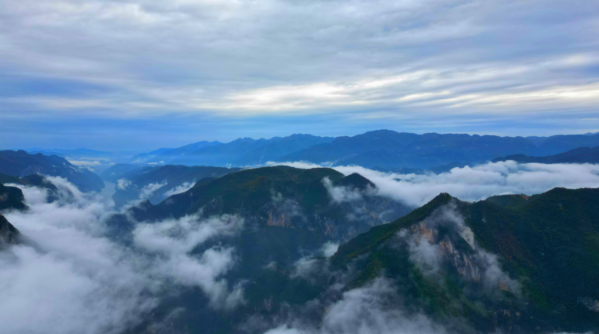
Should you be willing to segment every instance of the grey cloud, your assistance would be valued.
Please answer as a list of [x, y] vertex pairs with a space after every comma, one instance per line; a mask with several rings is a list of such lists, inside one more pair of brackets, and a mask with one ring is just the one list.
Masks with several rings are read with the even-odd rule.
[[442, 1], [286, 1], [169, 1], [138, 0], [133, 2], [52, 0], [43, 2], [4, 0], [0, 17], [3, 45], [1, 74], [20, 78], [47, 79], [88, 85], [75, 94], [48, 94], [21, 91], [0, 101], [6, 107], [70, 112], [83, 110], [112, 117], [137, 117], [142, 111], [145, 115], [197, 111], [223, 115], [286, 113], [347, 113], [360, 120], [376, 118], [388, 119], [423, 118], [422, 114], [440, 114], [485, 113], [500, 116], [506, 112], [525, 113], [578, 111], [590, 116], [598, 100], [598, 83], [590, 70], [599, 62], [594, 42], [597, 8], [587, 1], [521, 1], [517, 2], [461, 0], [450, 4]]

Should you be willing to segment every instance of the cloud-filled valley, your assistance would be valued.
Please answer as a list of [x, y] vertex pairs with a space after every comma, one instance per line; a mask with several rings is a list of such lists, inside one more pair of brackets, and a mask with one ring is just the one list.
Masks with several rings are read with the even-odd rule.
[[[247, 253], [257, 251], [255, 235], [264, 228], [256, 224], [256, 217], [237, 214], [204, 215], [203, 208], [196, 213], [148, 221], [136, 220], [130, 210], [150, 210], [139, 205], [139, 197], [118, 212], [109, 194], [83, 193], [63, 178], [45, 177], [58, 189], [52, 198], [48, 189], [19, 184], [6, 184], [22, 189], [28, 209], [7, 211], [3, 214], [24, 236], [24, 242], [0, 253], [0, 320], [11, 333], [41, 333], [50, 327], [61, 333], [110, 333], [137, 332], [184, 333], [181, 327], [169, 325], [195, 316], [222, 319], [237, 313], [231, 329], [245, 333], [291, 334], [320, 333], [447, 333], [475, 331], [460, 319], [444, 320], [429, 316], [425, 310], [408, 306], [414, 296], [396, 287], [397, 282], [383, 275], [367, 284], [347, 290], [359, 277], [361, 263], [369, 258], [360, 257], [345, 271], [331, 264], [348, 237], [331, 235], [294, 255], [285, 255], [288, 263], [269, 260], [270, 256]], [[325, 192], [328, 206], [346, 208], [344, 219], [370, 221], [369, 198], [381, 198], [414, 208], [424, 205], [441, 193], [448, 193], [461, 200], [472, 202], [503, 194], [540, 194], [557, 187], [574, 188], [599, 187], [599, 166], [590, 164], [522, 164], [506, 161], [453, 169], [446, 173], [402, 174], [376, 171], [356, 166], [332, 167], [350, 179], [320, 177], [313, 182]], [[383, 245], [402, 256], [427, 279], [442, 285], [448, 270], [454, 272], [471, 296], [490, 299], [492, 308], [500, 304], [502, 290], [521, 297], [521, 283], [503, 268], [502, 257], [486, 251], [474, 240], [474, 233], [466, 224], [457, 207], [450, 205], [434, 212], [421, 222], [418, 228], [404, 229]], [[302, 201], [267, 186], [265, 209], [282, 216], [282, 223], [273, 227], [290, 231], [308, 228], [289, 224], [295, 218], [307, 223], [315, 217], [308, 215]], [[301, 289], [319, 291], [312, 299], [298, 304], [281, 301], [269, 285], [285, 282], [281, 289]], [[174, 188], [167, 207], [196, 191], [191, 181]], [[164, 186], [166, 181], [140, 188], [142, 192], [151, 192]], [[320, 166], [304, 163], [285, 163], [293, 167], [312, 168]], [[132, 185], [120, 179], [117, 186], [124, 190]], [[195, 298], [197, 310], [189, 309], [189, 298]], [[260, 302], [256, 293], [271, 295]], [[169, 309], [164, 307], [178, 303], [185, 306]], [[125, 220], [114, 225], [115, 214]]]
[[[347, 175], [354, 173], [358, 173], [368, 179], [376, 185], [376, 191], [379, 195], [389, 197], [414, 207], [423, 205], [441, 193], [448, 193], [462, 200], [469, 201], [478, 201], [495, 195], [512, 194], [519, 194], [532, 195], [544, 192], [556, 187], [577, 188], [590, 188], [599, 187], [599, 166], [591, 164], [520, 164], [513, 161], [481, 164], [471, 167], [455, 168], [448, 172], [437, 174], [432, 173], [420, 174], [402, 174], [381, 172], [368, 169], [358, 166], [341, 166], [331, 167]], [[308, 163], [294, 162], [292, 163], [268, 163], [275, 166], [279, 164], [303, 168], [313, 168], [321, 166]], [[333, 196], [339, 199], [356, 197], [354, 193], [347, 193], [337, 187]]]

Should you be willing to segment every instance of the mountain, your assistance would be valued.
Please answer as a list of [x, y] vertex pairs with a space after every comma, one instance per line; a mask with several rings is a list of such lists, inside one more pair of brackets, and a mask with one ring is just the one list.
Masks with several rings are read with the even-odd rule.
[[217, 142], [202, 142], [189, 145], [174, 149], [163, 149], [146, 154], [136, 156], [133, 160], [138, 162], [153, 163], [161, 163], [191, 165], [230, 166], [239, 166], [258, 165], [275, 160], [285, 155], [316, 145], [330, 142], [334, 139], [330, 137], [320, 137], [309, 135], [295, 134], [284, 138], [276, 137], [269, 139], [260, 139], [256, 140], [249, 138], [241, 138], [225, 144]]
[[556, 188], [546, 193], [529, 197], [522, 195], [497, 196], [475, 203], [462, 202], [446, 194], [440, 195], [429, 203], [392, 223], [375, 227], [342, 245], [331, 260], [334, 268], [359, 268], [346, 288], [352, 289], [366, 285], [378, 277], [385, 277], [394, 283], [395, 288], [414, 305], [425, 310], [429, 316], [438, 319], [457, 316], [463, 318], [478, 332], [510, 331], [514, 332], [593, 331], [599, 329], [599, 291], [596, 286], [599, 279], [599, 189], [585, 189], [571, 190]]
[[[101, 178], [106, 181], [116, 183], [120, 179], [124, 177], [128, 173], [134, 170], [139, 170], [143, 165], [133, 164], [120, 163], [112, 166], [103, 171], [100, 175]], [[147, 167], [151, 169], [156, 167], [149, 166]]]
[[134, 227], [133, 222], [145, 222], [149, 224], [196, 216], [195, 220], [235, 216], [243, 218], [243, 230], [236, 235], [217, 238], [193, 249], [192, 254], [200, 255], [208, 249], [234, 247], [237, 264], [222, 278], [230, 282], [243, 282], [245, 302], [232, 312], [221, 313], [205, 306], [208, 302], [205, 295], [197, 289], [189, 289], [168, 299], [156, 311], [152, 319], [142, 324], [137, 332], [144, 333], [151, 329], [155, 321], [160, 322], [171, 314], [173, 309], [185, 308], [185, 312], [168, 323], [176, 330], [203, 333], [223, 333], [240, 332], [239, 326], [256, 312], [261, 312], [265, 308], [270, 309], [266, 314], [274, 313], [280, 305], [296, 305], [317, 297], [320, 289], [293, 273], [297, 262], [307, 255], [320, 252], [325, 243], [347, 240], [373, 226], [392, 221], [410, 211], [405, 205], [376, 195], [375, 184], [358, 174], [344, 175], [330, 168], [302, 169], [280, 166], [241, 170], [215, 179], [203, 179], [187, 191], [170, 197], [155, 206], [147, 201], [129, 209], [126, 214], [113, 216], [109, 223], [113, 236], [130, 244]]
[[195, 151], [203, 148], [221, 145], [222, 143], [215, 141], [212, 142], [206, 141], [199, 142], [187, 145], [177, 148], [162, 148], [146, 153], [136, 155], [132, 158], [133, 162], [137, 162], [150, 161], [153, 159], [157, 160], [162, 158], [170, 161], [170, 160], [190, 154]]
[[586, 163], [595, 164], [599, 163], [599, 147], [592, 148], [586, 147], [582, 147], [562, 153], [556, 155], [539, 157], [521, 155], [512, 155], [494, 159], [493, 162], [506, 161], [510, 160], [522, 163], [542, 163], [546, 164], [565, 163]]
[[[28, 208], [24, 203], [24, 196], [21, 190], [15, 187], [5, 186], [0, 182], [0, 212], [6, 210], [24, 210]], [[1, 213], [0, 215], [0, 250], [11, 245], [17, 244], [21, 242], [21, 233], [9, 222], [6, 219]], [[5, 176], [0, 174], [0, 180], [7, 180]]]
[[133, 165], [116, 165], [102, 174], [117, 183], [116, 189], [113, 198], [117, 207], [121, 207], [131, 201], [146, 199], [156, 203], [174, 194], [183, 192], [190, 188], [198, 181], [207, 178], [217, 178], [222, 176], [240, 170], [235, 168], [193, 166], [193, 167], [173, 165], [159, 166], [148, 166], [135, 168], [131, 169]]
[[455, 165], [479, 163], [488, 161], [499, 156], [504, 156], [512, 154], [545, 155], [555, 154], [583, 146], [599, 146], [599, 135], [573, 135], [555, 136], [543, 138], [537, 137], [507, 137], [458, 134], [441, 134], [431, 133], [420, 135], [408, 133], [399, 133], [388, 130], [379, 130], [352, 137], [337, 137], [332, 142], [312, 146], [281, 157], [276, 161], [302, 161], [320, 164], [331, 163], [335, 165], [357, 165], [369, 168], [390, 169], [412, 168], [417, 169], [429, 169], [446, 165]]
[[85, 168], [79, 168], [73, 165], [65, 159], [54, 155], [47, 156], [40, 153], [33, 155], [23, 151], [8, 151], [0, 151], [0, 173], [20, 177], [35, 174], [40, 174], [65, 178], [79, 188], [82, 192], [99, 191], [105, 187], [102, 179], [97, 175]]
[[185, 192], [175, 195], [156, 205], [146, 202], [131, 209], [131, 214], [139, 221], [164, 219], [171, 217], [177, 218], [201, 212], [204, 217], [227, 214], [236, 214], [244, 217], [246, 223], [259, 228], [271, 226], [278, 226], [289, 229], [315, 231], [337, 240], [348, 239], [372, 226], [381, 224], [407, 213], [411, 209], [404, 205], [374, 195], [374, 184], [357, 173], [346, 176], [332, 169], [320, 168], [306, 170], [281, 166], [242, 170], [213, 180], [207, 179], [198, 181], [193, 187]]

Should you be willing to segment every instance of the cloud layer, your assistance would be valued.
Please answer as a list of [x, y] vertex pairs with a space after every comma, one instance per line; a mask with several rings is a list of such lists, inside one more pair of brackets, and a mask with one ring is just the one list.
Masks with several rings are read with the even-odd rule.
[[46, 190], [21, 185], [29, 211], [9, 211], [4, 215], [28, 240], [27, 244], [12, 247], [0, 254], [0, 321], [5, 331], [12, 333], [46, 333], [50, 327], [56, 333], [119, 333], [140, 323], [159, 303], [162, 296], [186, 287], [198, 287], [207, 297], [212, 308], [219, 309], [232, 309], [244, 301], [242, 285], [227, 282], [222, 276], [235, 265], [235, 248], [228, 246], [216, 246], [201, 250], [194, 250], [212, 238], [233, 236], [243, 228], [243, 220], [235, 216], [224, 216], [201, 220], [194, 216], [187, 216], [177, 220], [167, 220], [151, 224], [137, 223], [134, 228], [132, 244], [126, 245], [110, 240], [105, 222], [113, 212], [114, 203], [109, 199], [93, 194], [83, 194], [62, 178], [48, 178], [59, 190], [59, 200], [48, 204]]
[[[445, 192], [462, 200], [469, 201], [481, 200], [495, 195], [510, 194], [522, 194], [531, 195], [541, 193], [556, 187], [577, 188], [599, 188], [599, 165], [585, 164], [539, 164], [535, 163], [521, 164], [511, 161], [481, 164], [473, 167], [455, 168], [448, 172], [440, 174], [400, 174], [379, 172], [357, 166], [342, 166], [333, 168], [346, 175], [358, 173], [370, 180], [377, 186], [378, 195], [389, 197], [402, 202], [410, 206], [417, 207], [425, 204], [441, 193]], [[301, 163], [268, 163], [289, 165], [300, 168], [312, 168], [318, 166], [313, 164]]]

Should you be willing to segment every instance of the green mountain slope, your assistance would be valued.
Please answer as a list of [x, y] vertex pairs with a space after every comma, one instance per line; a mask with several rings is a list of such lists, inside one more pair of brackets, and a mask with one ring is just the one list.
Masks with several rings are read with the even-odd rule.
[[[200, 212], [206, 217], [225, 214], [238, 214], [251, 224], [258, 227], [272, 226], [321, 232], [338, 239], [347, 239], [373, 226], [388, 222], [408, 212], [411, 209], [399, 203], [369, 194], [367, 187], [375, 188], [372, 183], [358, 174], [346, 176], [332, 169], [320, 168], [306, 170], [279, 166], [245, 170], [230, 174], [214, 180], [203, 180], [187, 191], [171, 197], [157, 205], [147, 202], [131, 209], [133, 216], [140, 221], [179, 217]], [[339, 201], [332, 200], [330, 192], [332, 188], [350, 197]]]
[[[474, 203], [461, 202], [444, 193], [426, 205], [390, 224], [375, 227], [341, 246], [331, 261], [335, 268], [359, 267], [358, 271], [348, 288], [359, 287], [382, 275], [394, 281], [400, 291], [438, 319], [457, 316], [465, 319], [479, 331], [509, 330], [520, 332], [559, 330], [572, 331], [586, 331], [598, 328], [599, 266], [599, 189], [570, 190], [557, 188], [546, 193], [529, 197], [519, 195], [501, 196]], [[427, 274], [414, 255], [414, 242], [429, 244], [440, 253], [439, 269], [433, 274]], [[490, 281], [489, 268], [493, 268], [498, 279]], [[494, 255], [498, 256], [498, 266], [492, 266]], [[463, 221], [462, 225], [454, 223], [456, 219]]]

